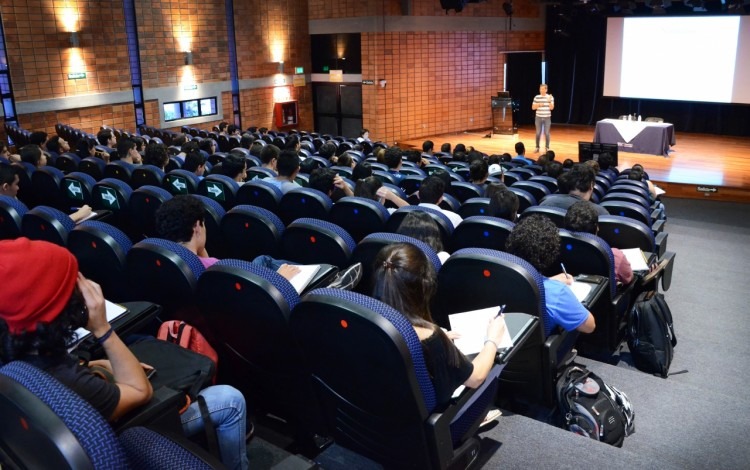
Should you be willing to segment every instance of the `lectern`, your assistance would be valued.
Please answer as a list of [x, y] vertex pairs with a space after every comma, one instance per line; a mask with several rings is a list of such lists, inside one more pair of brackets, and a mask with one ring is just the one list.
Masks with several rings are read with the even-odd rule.
[[[510, 96], [493, 96], [491, 99], [492, 123], [492, 134], [498, 134], [511, 135], [517, 133], [517, 126], [515, 122], [513, 114], [515, 110]], [[507, 92], [502, 94], [507, 95]]]

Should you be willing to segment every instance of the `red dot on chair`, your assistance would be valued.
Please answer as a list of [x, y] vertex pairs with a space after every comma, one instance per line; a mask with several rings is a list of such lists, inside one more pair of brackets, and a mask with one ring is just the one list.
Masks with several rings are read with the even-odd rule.
[[97, 248], [96, 242], [94, 241], [92, 241], [91, 244], [92, 248], [95, 249]]
[[344, 328], [348, 328], [348, 323], [347, 321], [342, 319], [340, 322], [340, 323], [343, 329]]
[[238, 291], [240, 291], [242, 288], [241, 284], [238, 282], [236, 283], [235, 284], [235, 289]]
[[29, 426], [25, 418], [21, 417], [20, 419], [20, 423], [24, 430], [27, 431], [29, 430]]
[[161, 267], [161, 263], [160, 260], [157, 259], [156, 262], [157, 267]]
[[150, 203], [150, 198], [145, 198], [145, 201], [147, 204]]
[[489, 277], [491, 276], [491, 272], [489, 270], [485, 269], [484, 271], [483, 269], [483, 276], [485, 277]]
[[315, 236], [310, 236], [310, 242], [314, 244], [315, 242], [316, 244], [316, 240]]
[[245, 229], [249, 229], [249, 224], [247, 221], [244, 225]]
[[40, 224], [40, 228], [42, 231], [46, 231], [46, 226], [42, 224], [41, 226]]

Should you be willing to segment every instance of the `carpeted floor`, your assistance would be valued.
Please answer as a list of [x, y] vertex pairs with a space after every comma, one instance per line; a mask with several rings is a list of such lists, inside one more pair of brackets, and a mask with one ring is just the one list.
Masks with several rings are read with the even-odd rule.
[[503, 416], [495, 427], [482, 434], [489, 446], [498, 446], [483, 468], [675, 468], [688, 469], [711, 468], [748, 468], [750, 457], [746, 434], [750, 427], [750, 395], [744, 389], [750, 378], [750, 373], [744, 362], [750, 355], [750, 322], [744, 319], [750, 314], [746, 305], [746, 265], [750, 259], [750, 206], [745, 204], [666, 198], [668, 250], [677, 253], [672, 287], [665, 294], [673, 313], [678, 341], [671, 371], [687, 369], [688, 373], [676, 375], [663, 379], [644, 374], [623, 363], [614, 366], [586, 359], [579, 360], [599, 375], [628, 394], [636, 412], [636, 433], [626, 439], [622, 450], [586, 439], [522, 416]]

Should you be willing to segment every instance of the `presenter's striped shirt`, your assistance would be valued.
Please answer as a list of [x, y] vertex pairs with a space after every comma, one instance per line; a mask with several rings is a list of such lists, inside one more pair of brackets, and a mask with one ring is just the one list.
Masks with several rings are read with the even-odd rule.
[[542, 118], [547, 118], [551, 116], [550, 104], [554, 103], [554, 98], [548, 94], [543, 96], [541, 95], [536, 95], [534, 99], [534, 103], [540, 105], [536, 110], [536, 116]]

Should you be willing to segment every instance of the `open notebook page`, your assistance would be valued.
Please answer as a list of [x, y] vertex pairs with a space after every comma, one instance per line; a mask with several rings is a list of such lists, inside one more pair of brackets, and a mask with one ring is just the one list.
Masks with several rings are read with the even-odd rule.
[[[461, 352], [466, 355], [477, 354], [482, 350], [486, 337], [487, 327], [491, 318], [497, 315], [499, 307], [488, 308], [458, 313], [449, 315], [449, 320], [451, 327], [451, 331], [458, 333], [462, 336], [453, 342]], [[501, 343], [497, 346], [504, 348], [514, 346], [509, 333], [506, 327]]]

